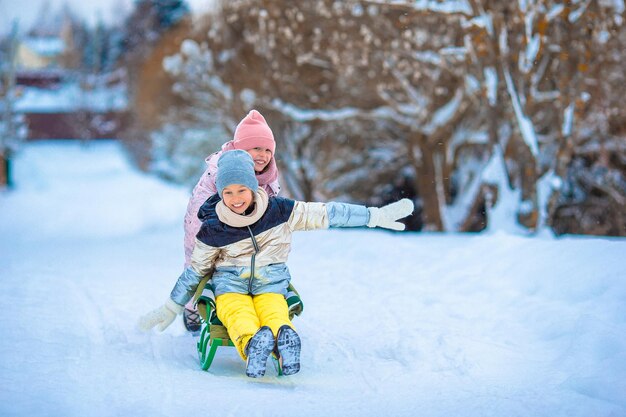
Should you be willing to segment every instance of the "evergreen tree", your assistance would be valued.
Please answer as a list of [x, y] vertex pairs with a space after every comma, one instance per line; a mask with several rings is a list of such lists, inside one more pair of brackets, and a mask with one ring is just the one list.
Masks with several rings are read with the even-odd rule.
[[153, 4], [156, 10], [157, 20], [160, 28], [166, 29], [176, 24], [190, 12], [188, 6], [184, 0], [154, 0]]
[[132, 56], [145, 54], [150, 48], [160, 37], [162, 33], [179, 22], [189, 14], [189, 8], [184, 0], [137, 0], [133, 10], [127, 20], [124, 40], [125, 50], [126, 54]]

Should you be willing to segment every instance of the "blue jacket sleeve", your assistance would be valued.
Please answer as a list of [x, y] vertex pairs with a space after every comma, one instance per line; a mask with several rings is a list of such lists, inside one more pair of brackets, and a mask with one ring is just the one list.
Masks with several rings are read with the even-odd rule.
[[170, 298], [176, 303], [184, 306], [193, 296], [198, 285], [203, 277], [199, 274], [191, 267], [187, 267], [180, 276], [170, 294]]
[[369, 211], [366, 206], [334, 202], [325, 203], [328, 215], [329, 227], [358, 227], [367, 225], [370, 215]]

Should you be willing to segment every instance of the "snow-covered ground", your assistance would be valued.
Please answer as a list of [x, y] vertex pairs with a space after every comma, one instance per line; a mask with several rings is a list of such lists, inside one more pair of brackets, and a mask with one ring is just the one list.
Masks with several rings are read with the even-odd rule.
[[239, 416], [564, 416], [573, 417], [626, 416], [626, 239], [525, 237], [499, 232], [482, 235], [446, 235], [357, 229], [299, 233], [295, 238], [289, 266], [306, 309], [295, 322], [303, 341], [302, 371], [292, 377], [277, 377], [271, 368], [262, 380], [247, 379], [243, 364], [233, 349], [221, 348], [209, 372], [199, 370], [194, 337], [184, 331], [180, 319], [163, 333], [141, 333], [136, 327], [137, 317], [164, 302], [182, 266], [182, 220], [188, 193], [132, 170], [117, 142], [97, 142], [85, 147], [72, 142], [39, 142], [26, 145], [15, 162], [17, 189], [0, 192], [0, 416], [179, 416], [202, 415]]

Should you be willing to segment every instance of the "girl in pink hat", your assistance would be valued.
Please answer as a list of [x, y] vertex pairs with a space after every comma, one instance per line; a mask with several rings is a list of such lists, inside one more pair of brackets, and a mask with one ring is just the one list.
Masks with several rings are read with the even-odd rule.
[[[184, 219], [184, 245], [185, 267], [190, 266], [190, 259], [193, 249], [196, 235], [200, 229], [201, 223], [198, 217], [198, 211], [201, 205], [210, 197], [217, 193], [216, 183], [217, 163], [223, 152], [235, 149], [246, 151], [252, 156], [256, 177], [260, 187], [264, 189], [270, 197], [279, 194], [280, 186], [278, 182], [278, 170], [274, 156], [276, 146], [273, 133], [263, 116], [256, 110], [251, 110], [241, 121], [236, 128], [233, 140], [227, 142], [223, 145], [221, 150], [208, 156], [206, 160], [207, 168], [194, 188], [192, 192]], [[200, 331], [200, 318], [194, 306], [192, 300], [185, 306], [184, 319], [186, 328], [190, 331]]]

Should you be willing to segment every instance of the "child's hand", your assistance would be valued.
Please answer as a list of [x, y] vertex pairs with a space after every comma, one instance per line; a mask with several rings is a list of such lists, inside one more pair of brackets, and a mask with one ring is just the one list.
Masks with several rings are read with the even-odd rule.
[[367, 225], [369, 227], [380, 227], [400, 231], [405, 229], [405, 225], [397, 221], [397, 220], [408, 216], [412, 214], [414, 209], [414, 205], [412, 201], [406, 198], [379, 208], [372, 207], [368, 208], [370, 215], [370, 219]]
[[183, 309], [183, 306], [177, 304], [169, 298], [165, 304], [141, 317], [138, 322], [138, 327], [144, 331], [148, 331], [156, 326], [159, 331], [163, 331], [173, 322], [177, 315], [182, 313]]

